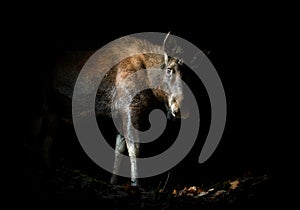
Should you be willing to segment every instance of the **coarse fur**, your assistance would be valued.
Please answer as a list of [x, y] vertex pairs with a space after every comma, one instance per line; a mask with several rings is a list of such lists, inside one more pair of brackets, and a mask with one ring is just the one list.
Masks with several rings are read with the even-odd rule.
[[[105, 53], [101, 53], [102, 57], [94, 57], [95, 62], [92, 63], [91, 69], [104, 70], [110, 68], [110, 69], [105, 75], [98, 89], [95, 104], [96, 117], [118, 115], [122, 120], [123, 135], [118, 134], [116, 138], [115, 151], [115, 159], [113, 175], [111, 179], [111, 183], [117, 183], [117, 175], [121, 162], [121, 155], [127, 149], [131, 164], [131, 184], [138, 187], [138, 168], [136, 159], [139, 155], [140, 147], [139, 138], [137, 130], [146, 130], [148, 126], [145, 116], [159, 103], [163, 105], [166, 109], [169, 117], [180, 117], [180, 108], [183, 98], [180, 67], [183, 63], [180, 59], [171, 57], [167, 55], [164, 48], [169, 34], [168, 34], [162, 45], [155, 45], [147, 41], [131, 37], [127, 37], [121, 38], [105, 48]], [[55, 68], [54, 84], [54, 88], [63, 95], [71, 99], [75, 83], [79, 73], [83, 66], [90, 56], [97, 56], [97, 53], [91, 52], [68, 52], [59, 59]], [[128, 98], [129, 90], [123, 87], [122, 84], [126, 79], [126, 87], [135, 88], [140, 83], [147, 84], [150, 88], [155, 83], [156, 88], [152, 88], [141, 92], [134, 97], [130, 104], [124, 102]], [[150, 69], [161, 69], [164, 77], [155, 78], [150, 75]], [[88, 76], [91, 82], [97, 79], [95, 71], [91, 70]], [[111, 68], [110, 64], [122, 57], [127, 57]], [[133, 79], [128, 80], [129, 76], [141, 70], [139, 75]], [[145, 53], [150, 51], [153, 53]]]

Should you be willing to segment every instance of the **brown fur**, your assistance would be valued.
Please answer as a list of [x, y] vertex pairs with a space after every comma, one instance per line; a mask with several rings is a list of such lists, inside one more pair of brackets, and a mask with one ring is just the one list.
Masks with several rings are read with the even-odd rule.
[[[139, 142], [137, 132], [130, 126], [133, 125], [136, 129], [143, 130], [146, 128], [145, 118], [154, 107], [161, 103], [168, 109], [170, 108], [169, 102], [172, 94], [176, 96], [176, 106], [180, 106], [182, 98], [180, 94], [182, 94], [180, 80], [179, 64], [178, 59], [172, 58], [165, 62], [163, 47], [154, 45], [146, 41], [128, 37], [122, 38], [105, 48], [104, 57], [93, 57], [94, 62], [88, 64], [91, 70], [87, 81], [94, 82], [97, 78], [96, 70], [104, 71], [109, 68], [111, 69], [105, 75], [101, 83], [97, 92], [95, 107], [97, 116], [110, 116], [116, 112], [120, 115], [123, 121], [123, 130], [125, 138], [121, 136], [116, 144], [116, 152], [114, 172], [117, 173], [118, 168], [118, 164], [120, 164], [119, 155], [124, 152], [125, 141], [131, 161], [132, 171], [132, 181], [133, 185], [137, 185], [137, 181], [136, 177], [137, 171], [135, 158], [139, 155]], [[69, 52], [59, 59], [55, 69], [55, 73], [54, 88], [67, 97], [72, 98], [73, 89], [78, 75], [84, 64], [94, 52]], [[147, 71], [135, 78], [128, 81], [126, 85], [133, 88], [142, 83], [150, 85], [154, 82], [157, 83], [158, 87], [169, 91], [167, 93], [158, 89], [146, 90], [135, 96], [129, 107], [124, 102], [128, 94], [127, 88], [118, 87], [125, 79], [134, 73], [141, 70], [152, 68], [160, 68], [166, 76], [164, 80], [156, 81], [150, 81]], [[120, 56], [126, 56], [126, 58], [111, 68], [111, 64]], [[171, 68], [173, 73], [168, 76], [166, 69]], [[113, 176], [112, 183], [116, 183], [116, 176]], [[153, 53], [146, 54], [150, 48]], [[97, 56], [96, 52], [93, 56]], [[132, 142], [127, 138], [131, 138]]]

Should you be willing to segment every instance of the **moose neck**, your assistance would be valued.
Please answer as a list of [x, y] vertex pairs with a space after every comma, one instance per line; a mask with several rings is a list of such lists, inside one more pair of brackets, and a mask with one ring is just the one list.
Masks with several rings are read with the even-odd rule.
[[168, 100], [167, 94], [162, 90], [158, 89], [152, 89], [152, 91], [155, 97], [161, 102], [165, 104], [167, 104]]
[[160, 66], [164, 63], [164, 59], [163, 55], [159, 54], [149, 53], [148, 54], [144, 54], [144, 67], [147, 69], [156, 68], [160, 68]]
[[160, 75], [155, 73], [153, 75], [153, 71], [158, 70], [164, 71], [161, 69], [164, 62], [164, 56], [161, 54], [148, 53], [143, 55], [146, 62], [144, 62], [144, 68], [148, 70], [148, 80], [151, 86], [157, 88], [152, 88], [152, 91], [154, 95], [159, 101], [163, 103], [167, 103], [168, 99], [167, 94], [164, 90], [166, 90], [165, 85], [165, 80], [164, 82]]

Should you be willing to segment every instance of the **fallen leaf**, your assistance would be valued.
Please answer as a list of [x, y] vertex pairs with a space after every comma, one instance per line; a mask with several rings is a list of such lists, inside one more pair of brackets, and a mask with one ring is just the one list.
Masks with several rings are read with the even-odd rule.
[[218, 196], [227, 191], [223, 190], [218, 190], [214, 195], [214, 196]]
[[199, 188], [198, 187], [197, 194], [198, 194], [204, 191], [203, 189]]
[[188, 189], [187, 191], [191, 193], [195, 193], [197, 191], [197, 187], [195, 186], [193, 186], [189, 188]]
[[231, 186], [228, 188], [233, 190], [237, 188], [239, 183], [240, 183], [239, 180], [236, 180], [231, 182], [230, 183]]
[[201, 197], [208, 194], [208, 192], [202, 192], [196, 196]]

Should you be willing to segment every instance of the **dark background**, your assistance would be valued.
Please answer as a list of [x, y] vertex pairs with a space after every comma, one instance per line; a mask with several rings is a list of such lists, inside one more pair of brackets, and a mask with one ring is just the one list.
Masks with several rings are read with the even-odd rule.
[[[276, 164], [275, 147], [278, 143], [276, 136], [276, 117], [277, 113], [275, 93], [277, 89], [276, 72], [274, 68], [274, 51], [277, 50], [270, 38], [273, 34], [272, 23], [265, 19], [251, 20], [243, 17], [241, 21], [237, 18], [218, 20], [214, 22], [206, 22], [204, 18], [194, 17], [190, 19], [193, 24], [187, 25], [174, 21], [168, 21], [165, 25], [160, 22], [159, 27], [153, 27], [150, 20], [149, 25], [141, 27], [138, 23], [130, 26], [130, 21], [118, 23], [110, 23], [95, 25], [88, 21], [80, 22], [72, 18], [51, 24], [45, 23], [39, 30], [35, 29], [33, 35], [26, 42], [26, 46], [29, 51], [25, 64], [27, 80], [26, 89], [26, 108], [25, 119], [29, 119], [38, 113], [42, 102], [44, 93], [43, 89], [52, 74], [51, 67], [57, 56], [63, 50], [94, 50], [98, 49], [108, 42], [125, 35], [133, 33], [152, 31], [163, 32], [169, 32], [190, 41], [201, 49], [210, 51], [209, 58], [215, 67], [223, 83], [227, 100], [227, 120], [225, 130], [221, 141], [217, 149], [208, 161], [200, 165], [198, 159], [205, 136], [205, 131], [208, 125], [204, 123], [203, 132], [189, 155], [177, 166], [171, 171], [173, 182], [191, 183], [203, 183], [246, 174], [262, 175], [266, 174], [273, 175]], [[84, 159], [83, 163], [78, 163], [91, 174], [104, 173], [107, 178], [107, 173], [101, 170], [87, 158], [78, 144], [73, 142], [68, 147], [64, 146], [72, 158], [78, 152]], [[204, 119], [210, 119], [205, 111], [209, 110], [206, 99], [203, 106]], [[110, 29], [112, 24], [117, 25]], [[200, 84], [193, 83], [195, 87]], [[63, 153], [63, 148], [58, 154]], [[199, 87], [202, 92], [203, 87]]]

